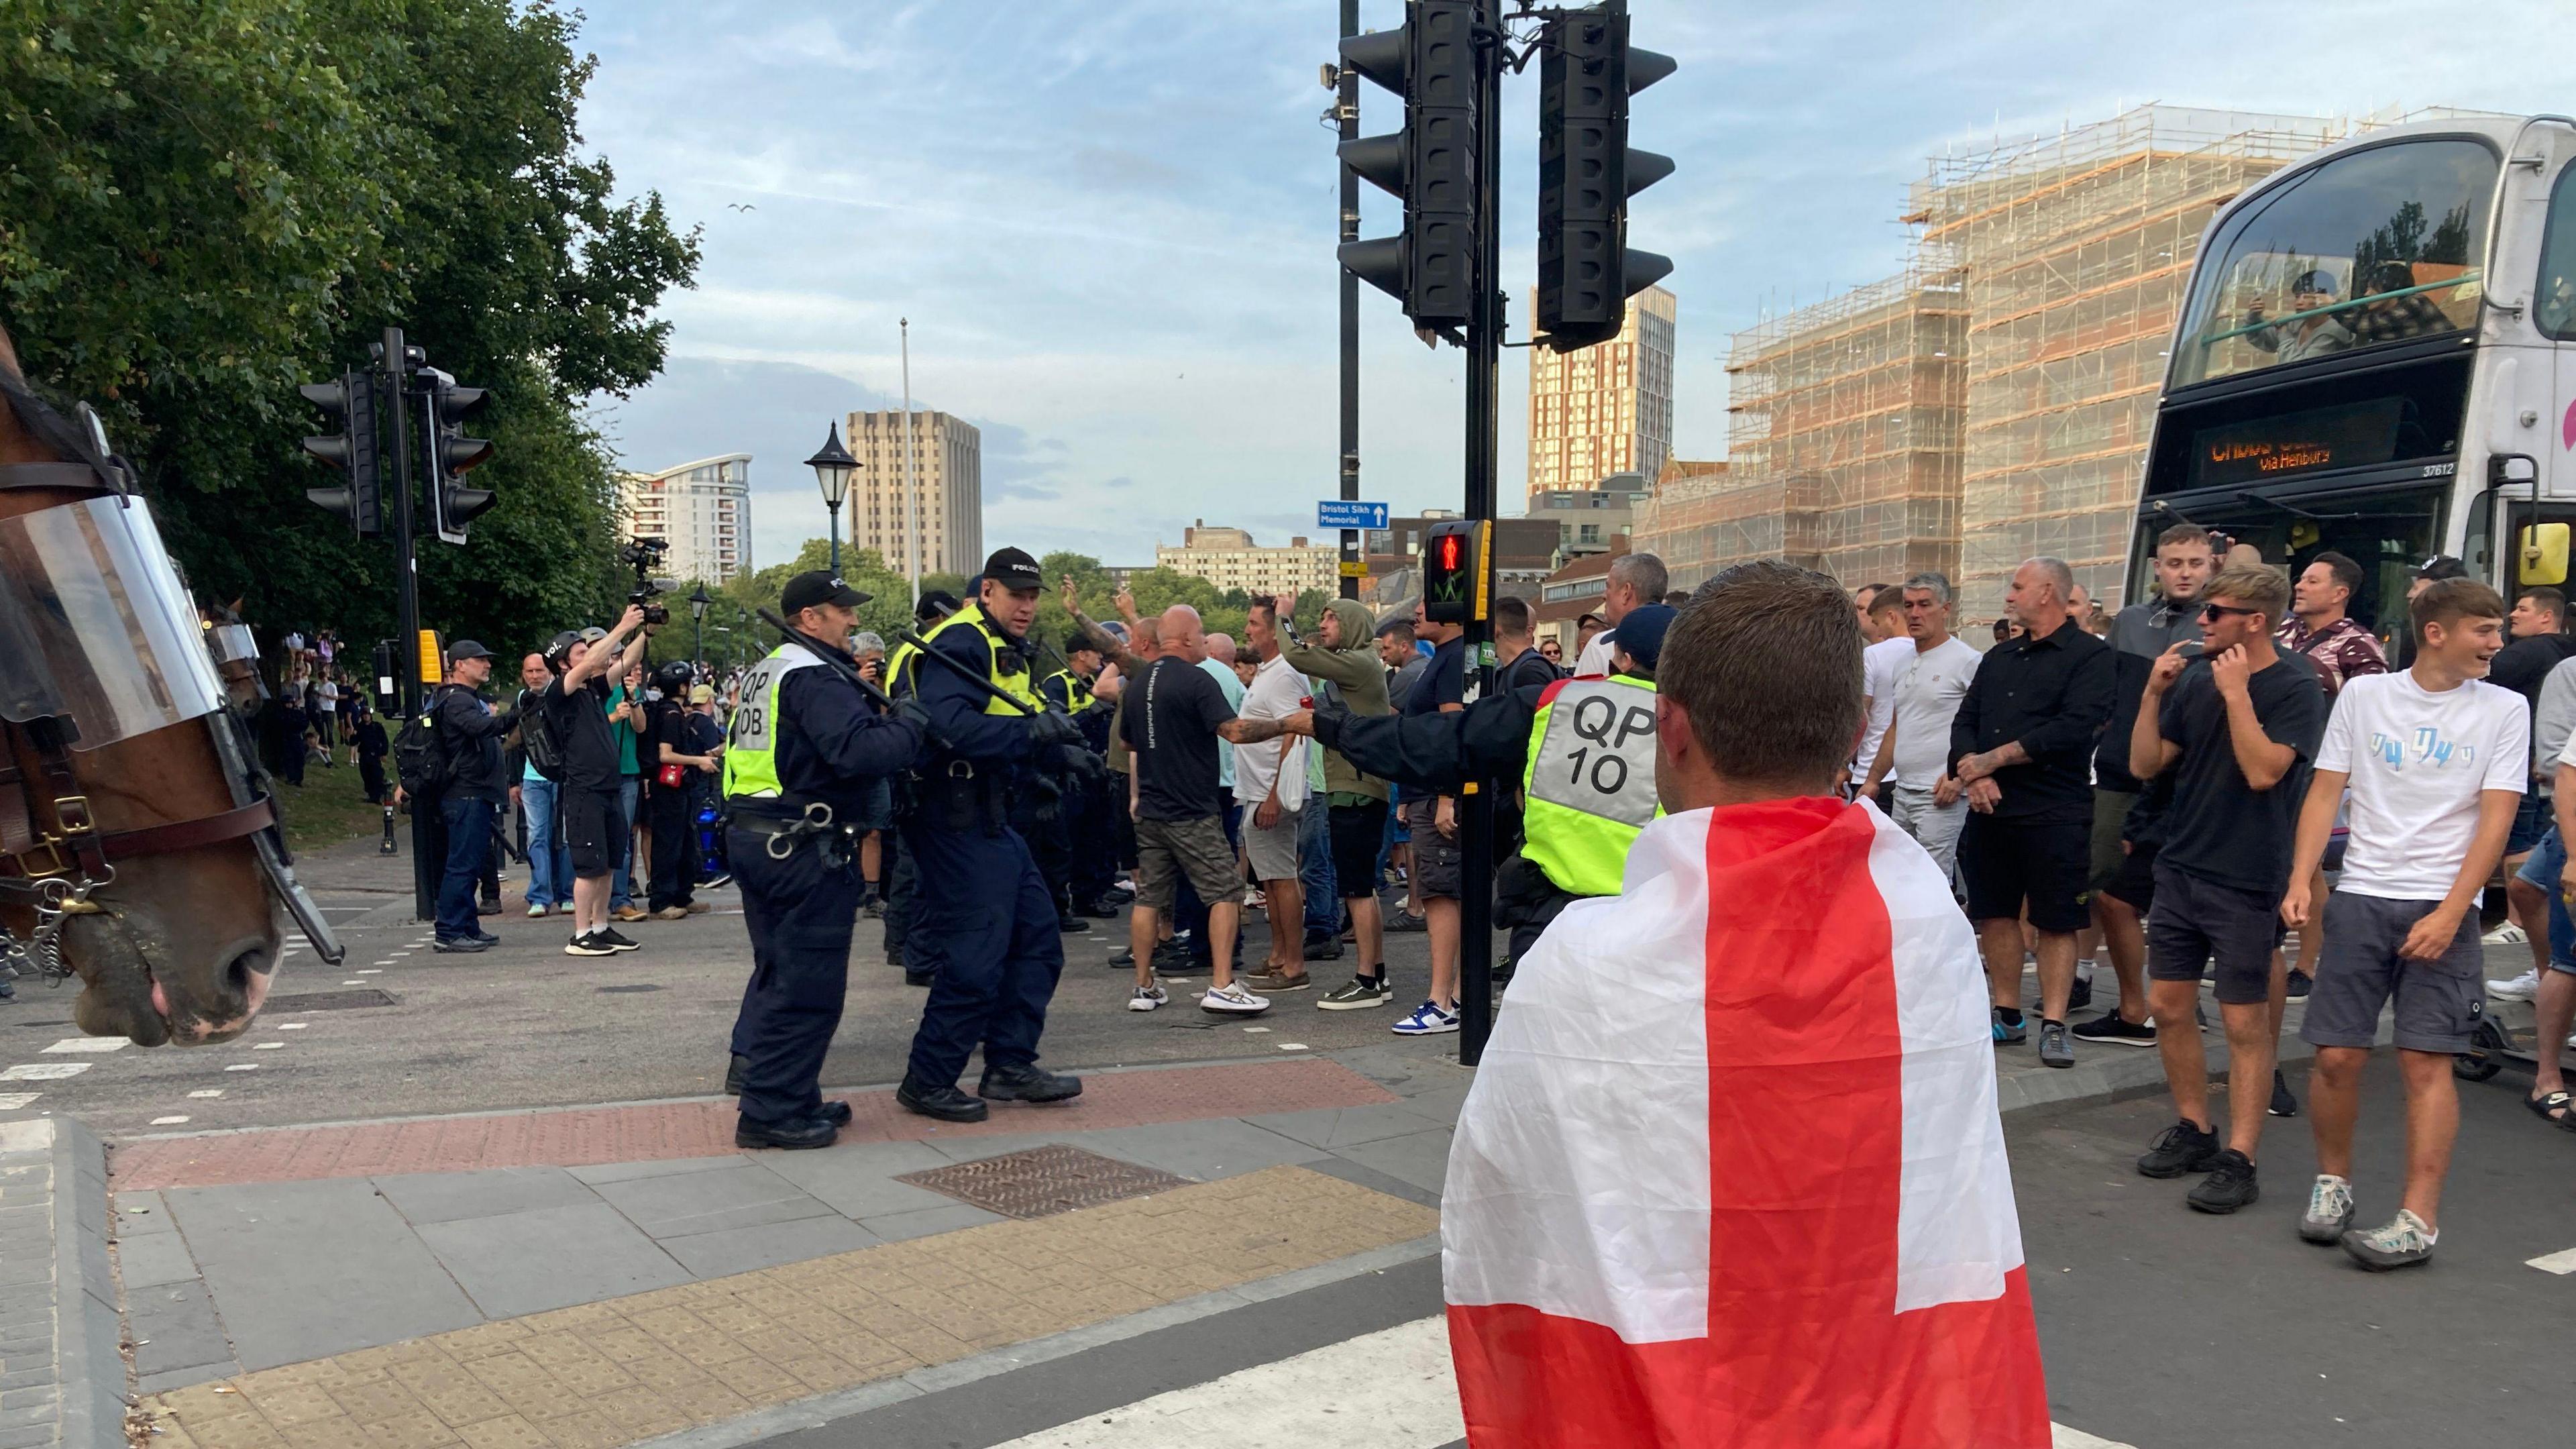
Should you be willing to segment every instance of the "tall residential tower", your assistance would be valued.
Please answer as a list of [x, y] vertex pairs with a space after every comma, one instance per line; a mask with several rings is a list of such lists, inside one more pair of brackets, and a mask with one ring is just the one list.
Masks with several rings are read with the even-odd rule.
[[752, 569], [748, 491], [749, 453], [739, 453], [695, 461], [653, 473], [620, 473], [618, 494], [626, 537], [659, 537], [670, 545], [662, 566], [670, 577], [718, 585]]
[[1630, 298], [1622, 331], [1612, 340], [1563, 356], [1543, 347], [1530, 348], [1529, 446], [1527, 490], [1531, 499], [1545, 493], [1591, 489], [1605, 476], [1627, 472], [1657, 478], [1672, 451], [1676, 297], [1658, 285]]
[[907, 486], [901, 409], [850, 412], [846, 423], [847, 445], [858, 464], [847, 493], [847, 539], [854, 548], [875, 548], [895, 573], [910, 573], [915, 548], [920, 572], [974, 575], [983, 565], [980, 431], [971, 424], [944, 412], [917, 410], [910, 414], [913, 432], [911, 466], [919, 491], [917, 529], [912, 492]]

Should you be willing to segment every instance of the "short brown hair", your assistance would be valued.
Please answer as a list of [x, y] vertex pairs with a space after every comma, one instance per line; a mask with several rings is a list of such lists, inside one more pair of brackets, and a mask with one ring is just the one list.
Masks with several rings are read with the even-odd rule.
[[1872, 599], [1868, 612], [1873, 617], [1883, 614], [1894, 614], [1902, 617], [1904, 609], [1903, 589], [1896, 585], [1890, 585], [1881, 589]]
[[2289, 585], [2279, 570], [2268, 565], [2236, 563], [2220, 569], [2198, 592], [2202, 600], [2224, 598], [2241, 606], [2261, 610], [2268, 625], [2276, 627], [2283, 623], [2289, 604]]
[[1670, 628], [1659, 659], [1659, 689], [1681, 709], [1715, 768], [1729, 779], [1804, 786], [1821, 785], [1847, 759], [1862, 726], [1862, 636], [1849, 599], [1835, 579], [1773, 560], [1731, 566], [1703, 583]]
[[2214, 540], [2208, 530], [2200, 526], [2187, 523], [2178, 523], [2168, 527], [2160, 533], [2156, 541], [2155, 552], [2159, 553], [2166, 547], [2174, 545], [2198, 545], [2205, 549], [2215, 550]]
[[1533, 628], [1532, 612], [1528, 601], [1513, 595], [1503, 595], [1495, 600], [1493, 606], [1493, 619], [1496, 633], [1517, 637], [1531, 633]]
[[2415, 596], [2409, 607], [2411, 630], [2419, 647], [2428, 643], [2427, 628], [2436, 623], [2449, 626], [2464, 618], [2505, 618], [2508, 611], [2500, 596], [2484, 583], [2468, 578], [2455, 578], [2433, 582]]

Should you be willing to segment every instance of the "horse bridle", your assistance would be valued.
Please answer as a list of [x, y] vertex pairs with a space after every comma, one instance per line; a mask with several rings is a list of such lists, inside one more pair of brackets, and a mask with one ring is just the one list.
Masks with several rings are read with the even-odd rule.
[[[235, 796], [251, 796], [233, 809], [207, 816], [121, 831], [101, 831], [73, 767], [70, 740], [59, 718], [0, 723], [0, 903], [29, 907], [38, 924], [25, 941], [0, 922], [0, 967], [30, 963], [37, 974], [56, 984], [72, 973], [62, 965], [59, 936], [68, 917], [104, 911], [91, 897], [114, 881], [118, 861], [190, 851], [265, 832], [279, 823], [273, 802], [266, 792], [235, 787]], [[106, 449], [103, 429], [86, 403], [77, 408], [78, 427], [38, 398], [22, 380], [0, 369], [0, 396], [29, 431], [75, 460], [0, 465], [0, 491], [39, 489], [132, 495], [130, 468]], [[223, 749], [226, 728], [240, 728], [237, 719], [212, 725], [230, 776], [242, 752]], [[32, 773], [21, 762], [29, 755], [35, 761]]]

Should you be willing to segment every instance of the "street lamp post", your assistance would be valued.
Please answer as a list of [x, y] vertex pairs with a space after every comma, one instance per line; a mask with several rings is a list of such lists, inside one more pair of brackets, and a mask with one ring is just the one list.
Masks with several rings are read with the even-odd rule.
[[837, 519], [856, 461], [839, 439], [836, 421], [830, 425], [827, 442], [821, 450], [806, 462], [814, 471], [830, 516], [830, 541], [829, 566], [832, 573], [838, 576], [839, 546]]
[[707, 610], [712, 600], [705, 590], [703, 581], [699, 581], [687, 601], [693, 621], [693, 663], [700, 674], [704, 673], [704, 622]]

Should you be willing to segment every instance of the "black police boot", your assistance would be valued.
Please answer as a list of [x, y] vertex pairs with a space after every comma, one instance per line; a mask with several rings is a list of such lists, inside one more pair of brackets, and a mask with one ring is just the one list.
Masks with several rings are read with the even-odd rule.
[[989, 1109], [985, 1101], [967, 1095], [952, 1084], [920, 1085], [908, 1078], [896, 1089], [896, 1101], [908, 1111], [940, 1120], [955, 1122], [978, 1122], [986, 1119]]
[[738, 1119], [736, 1142], [737, 1148], [775, 1148], [791, 1150], [817, 1149], [831, 1145], [837, 1137], [839, 1126], [823, 1116], [777, 1124], [763, 1124], [746, 1117]]
[[744, 1055], [732, 1055], [723, 1088], [724, 1095], [740, 1096], [745, 1088], [745, 1079], [751, 1060]]
[[836, 1127], [847, 1127], [853, 1119], [853, 1110], [846, 1101], [824, 1101], [818, 1113], [818, 1119], [830, 1123]]
[[1032, 1064], [1015, 1067], [986, 1067], [975, 1094], [983, 1099], [1037, 1103], [1062, 1101], [1082, 1094], [1082, 1083], [1078, 1077], [1052, 1074]]
[[1074, 934], [1087, 933], [1091, 928], [1089, 921], [1068, 913], [1060, 914], [1058, 928], [1061, 934]]
[[905, 982], [906, 986], [926, 988], [933, 984], [935, 973], [927, 971], [914, 971], [907, 969], [905, 973]]

